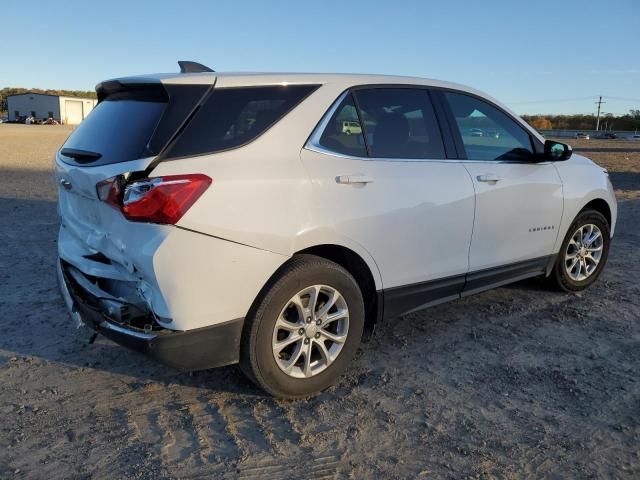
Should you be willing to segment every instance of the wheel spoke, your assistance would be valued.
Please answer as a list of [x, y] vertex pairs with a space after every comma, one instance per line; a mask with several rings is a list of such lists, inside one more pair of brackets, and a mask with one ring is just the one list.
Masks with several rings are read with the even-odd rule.
[[342, 297], [340, 293], [336, 290], [333, 290], [330, 297], [327, 301], [323, 306], [323, 307], [316, 312], [316, 318], [320, 318], [326, 315], [329, 311]]
[[321, 355], [323, 360], [326, 365], [330, 364], [332, 361], [330, 354], [325, 345], [323, 340], [313, 340], [317, 348]]
[[575, 267], [579, 262], [579, 260], [577, 257], [573, 257], [573, 261], [569, 267], [567, 269], [570, 273], [573, 272], [573, 271]]
[[346, 341], [347, 335], [345, 334], [334, 334], [323, 329], [321, 331], [320, 329], [321, 336], [325, 337], [327, 339], [340, 344], [344, 343]]
[[303, 335], [301, 335], [296, 332], [297, 333], [292, 333], [289, 337], [274, 344], [274, 351], [276, 352], [280, 352], [281, 350], [295, 342], [302, 341], [303, 337]]
[[316, 285], [313, 286], [308, 289], [309, 296], [308, 309], [312, 315], [316, 310], [320, 291], [320, 287]]
[[299, 322], [303, 323], [306, 315], [305, 314], [307, 309], [304, 305], [302, 298], [301, 293], [297, 293], [290, 301], [290, 304], [292, 304], [295, 306], [298, 313], [299, 318]]
[[325, 320], [322, 322], [321, 327], [323, 328], [335, 321], [338, 320], [346, 318], [348, 315], [348, 310], [343, 308], [342, 308], [326, 316]]
[[574, 235], [574, 239], [577, 239], [577, 242], [580, 248], [581, 247], [583, 246], [583, 227], [580, 227], [576, 233]]
[[291, 356], [288, 361], [285, 362], [281, 367], [286, 373], [290, 373], [295, 365], [298, 361], [303, 351], [303, 345], [301, 341], [296, 347], [296, 348]]
[[592, 232], [589, 237], [586, 243], [586, 247], [590, 247], [596, 240], [600, 239], [602, 235], [600, 231], [599, 230], [594, 233]]
[[290, 322], [286, 320], [280, 316], [277, 321], [275, 327], [276, 329], [280, 329], [285, 330], [289, 332], [296, 332], [300, 329], [301, 322], [295, 323]]
[[305, 347], [305, 354], [304, 367], [303, 371], [306, 378], [307, 377], [311, 376], [311, 355], [313, 343], [309, 342]]
[[572, 253], [568, 253], [568, 251], [565, 256], [565, 260], [575, 259], [577, 255], [578, 252], [576, 251]]

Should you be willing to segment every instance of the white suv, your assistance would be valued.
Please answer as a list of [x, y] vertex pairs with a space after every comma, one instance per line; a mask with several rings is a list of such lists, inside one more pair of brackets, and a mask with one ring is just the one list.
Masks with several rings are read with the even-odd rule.
[[[273, 395], [290, 398], [308, 396], [332, 384], [352, 359], [364, 332], [380, 321], [529, 277], [542, 276], [569, 292], [584, 289], [596, 280], [605, 264], [616, 220], [616, 201], [606, 171], [559, 142], [547, 141], [500, 103], [469, 87], [433, 80], [389, 76], [302, 74], [227, 74], [203, 72], [141, 76], [106, 81], [97, 86], [99, 104], [63, 145], [56, 158], [60, 216], [58, 279], [71, 316], [109, 338], [176, 368], [195, 370], [236, 363], [260, 386]], [[475, 129], [498, 132], [495, 136], [475, 136]], [[345, 121], [362, 127], [346, 134]]]

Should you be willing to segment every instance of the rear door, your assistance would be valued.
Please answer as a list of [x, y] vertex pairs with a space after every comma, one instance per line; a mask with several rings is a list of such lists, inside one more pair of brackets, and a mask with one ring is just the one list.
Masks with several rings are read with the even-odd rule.
[[[457, 133], [467, 159], [465, 165], [473, 180], [476, 193], [475, 219], [469, 259], [471, 272], [509, 265], [515, 267], [504, 272], [496, 271], [493, 279], [491, 274], [479, 281], [499, 281], [501, 276], [510, 276], [526, 275], [533, 270], [542, 270], [546, 265], [546, 257], [552, 254], [563, 209], [562, 183], [555, 167], [551, 162], [539, 162], [535, 155], [531, 136], [519, 123], [497, 107], [477, 97], [457, 92], [446, 92], [444, 96], [450, 108]], [[474, 277], [470, 275], [468, 289], [474, 289]]]
[[[314, 187], [312, 206], [313, 223], [318, 229], [331, 231], [333, 237], [344, 237], [363, 246], [375, 260], [380, 271], [385, 291], [385, 314], [393, 316], [442, 298], [455, 298], [461, 290], [468, 267], [468, 253], [473, 222], [474, 192], [469, 175], [461, 163], [447, 159], [440, 129], [428, 91], [420, 88], [384, 87], [363, 87], [343, 94], [321, 122], [302, 153], [302, 160], [310, 173]], [[358, 125], [348, 132], [344, 125]]]

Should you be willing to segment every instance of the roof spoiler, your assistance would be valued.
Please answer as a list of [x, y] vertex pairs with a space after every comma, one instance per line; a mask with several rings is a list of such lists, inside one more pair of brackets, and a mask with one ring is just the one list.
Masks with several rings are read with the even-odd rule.
[[199, 63], [191, 61], [178, 61], [180, 68], [180, 73], [194, 73], [211, 72], [215, 72], [212, 69]]

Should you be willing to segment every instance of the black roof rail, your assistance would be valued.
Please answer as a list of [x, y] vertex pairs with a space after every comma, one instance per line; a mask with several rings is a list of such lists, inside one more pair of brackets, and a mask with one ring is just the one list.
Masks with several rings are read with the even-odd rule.
[[191, 61], [178, 61], [180, 68], [180, 73], [194, 73], [211, 72], [215, 72], [212, 69], [199, 63]]

